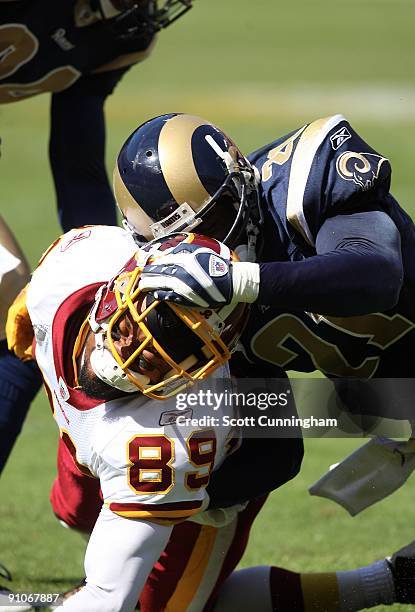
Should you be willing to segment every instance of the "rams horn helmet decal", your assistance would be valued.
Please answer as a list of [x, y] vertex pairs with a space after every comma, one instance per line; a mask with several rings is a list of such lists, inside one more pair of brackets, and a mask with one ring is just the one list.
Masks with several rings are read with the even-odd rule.
[[220, 240], [232, 248], [247, 242], [247, 233], [261, 222], [256, 172], [231, 139], [222, 131], [209, 122], [199, 117], [185, 114], [168, 114], [151, 119], [137, 128], [125, 142], [118, 156], [114, 172], [114, 188], [116, 200], [127, 224], [143, 242], [166, 235], [171, 232], [189, 230], [197, 227], [197, 231]]

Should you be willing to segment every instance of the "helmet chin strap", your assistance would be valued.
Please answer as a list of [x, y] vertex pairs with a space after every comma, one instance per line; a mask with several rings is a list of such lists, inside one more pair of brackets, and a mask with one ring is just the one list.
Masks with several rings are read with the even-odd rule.
[[257, 242], [258, 240], [259, 230], [251, 220], [248, 220], [247, 229], [246, 231], [247, 235], [247, 243], [238, 245], [234, 250], [239, 259], [243, 262], [249, 262], [254, 263], [257, 261], [256, 248]]
[[260, 173], [258, 169], [255, 165], [251, 165], [251, 166], [253, 169], [255, 181], [256, 186], [258, 186], [259, 185], [261, 181], [261, 177]]
[[[126, 393], [138, 392], [137, 388], [129, 379], [125, 371], [119, 365], [108, 349], [104, 345], [105, 333], [95, 333], [95, 349], [91, 352], [90, 359], [91, 367], [98, 378], [108, 385]], [[149, 378], [136, 373], [130, 372], [143, 386], [149, 384], [150, 380]]]

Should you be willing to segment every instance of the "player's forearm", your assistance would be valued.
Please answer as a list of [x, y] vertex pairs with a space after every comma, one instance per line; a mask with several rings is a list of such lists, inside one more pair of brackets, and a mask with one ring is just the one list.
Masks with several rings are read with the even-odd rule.
[[391, 220], [384, 213], [372, 212], [329, 219], [320, 231], [316, 244], [319, 254], [299, 262], [277, 262], [260, 264], [261, 278], [259, 296], [259, 302], [266, 304], [277, 304], [281, 309], [294, 310], [304, 310], [322, 314], [342, 316], [352, 316], [387, 310], [393, 307], [398, 299], [403, 277], [403, 272], [399, 234]]
[[297, 310], [337, 316], [353, 316], [388, 310], [394, 306], [399, 295], [400, 280], [389, 267], [389, 263], [384, 257], [362, 257], [352, 253], [345, 257], [337, 257], [337, 254], [317, 256], [302, 262], [279, 262], [261, 265], [261, 281], [259, 299], [260, 303], [277, 305], [282, 310]]
[[[266, 495], [291, 480], [299, 473], [304, 451], [300, 430], [292, 432], [299, 437], [275, 439], [269, 438], [248, 438], [244, 439], [240, 448], [224, 461], [220, 468], [212, 473], [208, 489], [210, 500], [209, 509], [224, 508], [245, 502]], [[261, 464], [272, 466], [269, 470], [260, 471], [256, 467]], [[249, 481], [249, 489], [245, 485]], [[256, 461], [251, 461], [254, 456]]]
[[87, 585], [76, 594], [65, 601], [58, 610], [73, 612], [132, 612], [136, 606], [139, 595], [152, 568], [166, 545], [171, 533], [171, 527], [153, 524], [149, 522], [123, 518], [104, 508], [101, 512], [90, 538], [85, 559]]

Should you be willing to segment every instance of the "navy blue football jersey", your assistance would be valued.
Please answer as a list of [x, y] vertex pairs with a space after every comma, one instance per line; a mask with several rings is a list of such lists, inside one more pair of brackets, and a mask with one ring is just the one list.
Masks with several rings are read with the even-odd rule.
[[98, 14], [92, 12], [86, 0], [21, 0], [4, 2], [0, 0], [0, 103], [12, 102], [45, 92], [59, 92], [69, 87], [83, 75], [98, 71], [110, 70], [130, 65], [145, 58], [150, 51], [153, 35], [148, 33], [130, 38], [122, 36], [122, 24], [117, 26], [113, 20], [103, 21]]
[[404, 273], [404, 280], [398, 304], [391, 311], [360, 316], [336, 317], [307, 312], [285, 312], [276, 304], [256, 303], [252, 305], [252, 314], [242, 340], [247, 355], [251, 361], [302, 372], [318, 370], [331, 377], [415, 377], [415, 359], [407, 359], [415, 341], [415, 230], [413, 222], [389, 193], [391, 170], [388, 160], [365, 143], [342, 116], [337, 115], [315, 121], [281, 138], [248, 156], [261, 175], [260, 189], [266, 217], [264, 228], [264, 251], [260, 261], [300, 261], [316, 254], [316, 240], [319, 230], [327, 219], [341, 215], [377, 210], [386, 212], [393, 220], [400, 233]]

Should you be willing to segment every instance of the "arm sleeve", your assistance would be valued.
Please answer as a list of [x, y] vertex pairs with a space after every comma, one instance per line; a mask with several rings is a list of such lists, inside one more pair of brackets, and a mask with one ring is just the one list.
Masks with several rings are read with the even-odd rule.
[[149, 574], [154, 564], [160, 556], [168, 541], [172, 528], [139, 520], [125, 519], [114, 514], [109, 510], [103, 507], [90, 538], [85, 557], [86, 585], [77, 593], [65, 601], [57, 610], [72, 612], [111, 612], [119, 609], [125, 612], [133, 611]]
[[240, 448], [227, 458], [219, 469], [212, 473], [207, 490], [210, 497], [209, 509], [224, 508], [263, 496], [280, 487], [299, 474], [304, 452], [302, 437], [277, 439], [264, 437], [265, 438], [244, 438]]
[[361, 315], [386, 310], [393, 307], [397, 302], [403, 279], [403, 269], [399, 233], [394, 223], [386, 213], [378, 210], [347, 215], [340, 215], [327, 219], [317, 235], [316, 244], [317, 255], [299, 262], [276, 262], [260, 264], [261, 283], [258, 301], [265, 304], [277, 304], [279, 308], [290, 310], [304, 310], [324, 315], [347, 316]]
[[[252, 433], [247, 430], [248, 435], [243, 437], [240, 447], [227, 457], [218, 470], [212, 472], [207, 490], [210, 500], [208, 509], [224, 508], [263, 496], [278, 488], [296, 476], [300, 470], [304, 452], [301, 429], [293, 428], [292, 438], [251, 437]], [[246, 393], [257, 387], [257, 382], [265, 388], [266, 378], [271, 380], [272, 392], [285, 391], [290, 387], [289, 378], [283, 370], [263, 361], [256, 363], [248, 362], [238, 350], [232, 357], [230, 365], [232, 376], [237, 378], [242, 390]], [[279, 407], [275, 408], [269, 407], [267, 414], [271, 416], [288, 417], [298, 417], [292, 392], [291, 399], [285, 411]], [[250, 379], [245, 387], [243, 379]]]

